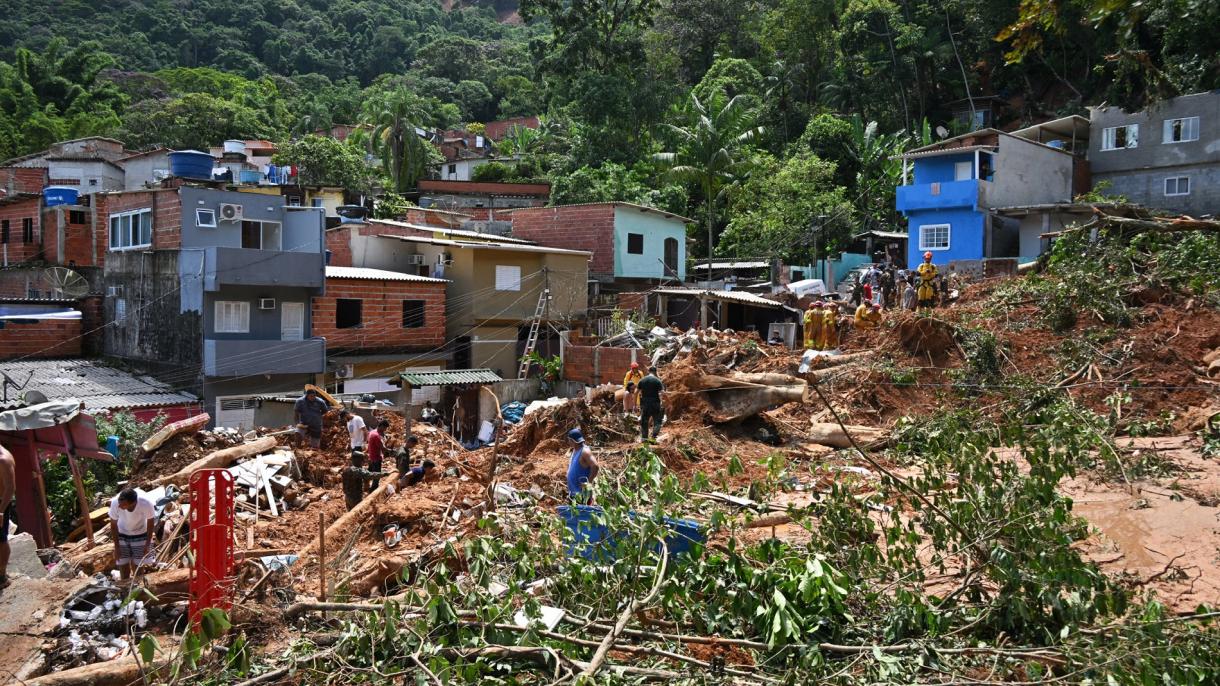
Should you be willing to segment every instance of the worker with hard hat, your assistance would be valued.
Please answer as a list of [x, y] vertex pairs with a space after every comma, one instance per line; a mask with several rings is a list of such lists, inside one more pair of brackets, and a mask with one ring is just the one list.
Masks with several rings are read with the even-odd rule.
[[623, 384], [624, 388], [623, 405], [624, 414], [635, 412], [638, 405], [638, 383], [645, 376], [641, 370], [638, 362], [633, 361], [624, 377]]
[[837, 325], [838, 313], [838, 305], [833, 302], [827, 302], [822, 312], [821, 337], [821, 344], [820, 349], [825, 350], [833, 350], [838, 347], [838, 329]]
[[878, 327], [881, 321], [881, 309], [880, 305], [874, 304], [862, 303], [856, 310], [854, 314], [854, 324], [857, 329], [874, 329]]
[[935, 280], [938, 274], [938, 269], [932, 262], [932, 252], [924, 252], [924, 262], [919, 265], [917, 269], [919, 280], [917, 291], [918, 307], [923, 308], [930, 308], [934, 306], [936, 295]]
[[805, 312], [803, 321], [804, 325], [804, 344], [806, 349], [820, 349], [823, 302], [819, 300], [811, 304]]

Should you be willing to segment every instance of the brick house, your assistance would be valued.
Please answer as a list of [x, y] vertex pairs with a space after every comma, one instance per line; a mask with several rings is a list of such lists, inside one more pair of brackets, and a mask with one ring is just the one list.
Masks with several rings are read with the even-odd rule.
[[388, 375], [409, 368], [427, 372], [445, 369], [449, 357], [444, 350], [446, 319], [446, 280], [380, 269], [329, 265], [326, 269], [325, 295], [313, 298], [312, 306], [313, 335], [326, 339], [328, 361], [325, 384], [346, 393], [390, 392], [397, 389], [385, 382]]
[[622, 202], [605, 202], [562, 206], [515, 209], [505, 213], [511, 216], [513, 237], [534, 241], [541, 245], [592, 252], [588, 276], [598, 282], [600, 289], [611, 291], [638, 290], [638, 286], [686, 280], [686, 225], [694, 221], [659, 209]]
[[40, 195], [25, 193], [15, 193], [0, 197], [0, 258], [4, 267], [16, 264], [42, 259], [43, 255], [41, 220], [39, 214], [42, 200]]
[[251, 428], [259, 396], [280, 393], [295, 393], [325, 370], [325, 341], [311, 335], [311, 300], [324, 292], [323, 212], [319, 209], [285, 207], [282, 196], [228, 191], [202, 185], [182, 185], [166, 189], [98, 194], [99, 222], [107, 236], [103, 276], [106, 289], [104, 354], [124, 359], [200, 397], [218, 425]]

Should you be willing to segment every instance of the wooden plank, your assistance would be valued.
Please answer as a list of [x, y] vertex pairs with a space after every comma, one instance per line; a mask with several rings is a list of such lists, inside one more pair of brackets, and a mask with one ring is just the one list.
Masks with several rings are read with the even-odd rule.
[[278, 517], [279, 513], [270, 481], [268, 478], [263, 478], [262, 482], [272, 516]]

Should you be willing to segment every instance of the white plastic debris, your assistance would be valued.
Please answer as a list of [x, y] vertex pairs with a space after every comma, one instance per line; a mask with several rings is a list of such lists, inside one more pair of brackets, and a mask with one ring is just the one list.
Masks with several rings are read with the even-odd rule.
[[[543, 626], [548, 631], [553, 630], [566, 615], [566, 611], [560, 608], [545, 605], [540, 607], [540, 616], [532, 621]], [[520, 610], [514, 616], [514, 623], [520, 627], [527, 627], [531, 625], [531, 620], [526, 614], [524, 610]]]

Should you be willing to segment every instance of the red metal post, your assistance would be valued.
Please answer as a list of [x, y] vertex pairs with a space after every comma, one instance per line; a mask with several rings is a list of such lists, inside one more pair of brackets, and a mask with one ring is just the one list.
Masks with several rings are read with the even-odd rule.
[[189, 523], [190, 527], [190, 544], [194, 562], [191, 568], [189, 613], [192, 623], [198, 627], [201, 610], [208, 608], [230, 609], [235, 584], [233, 535], [234, 523], [234, 486], [232, 475], [225, 469], [205, 469], [194, 472], [189, 480], [190, 503]]

